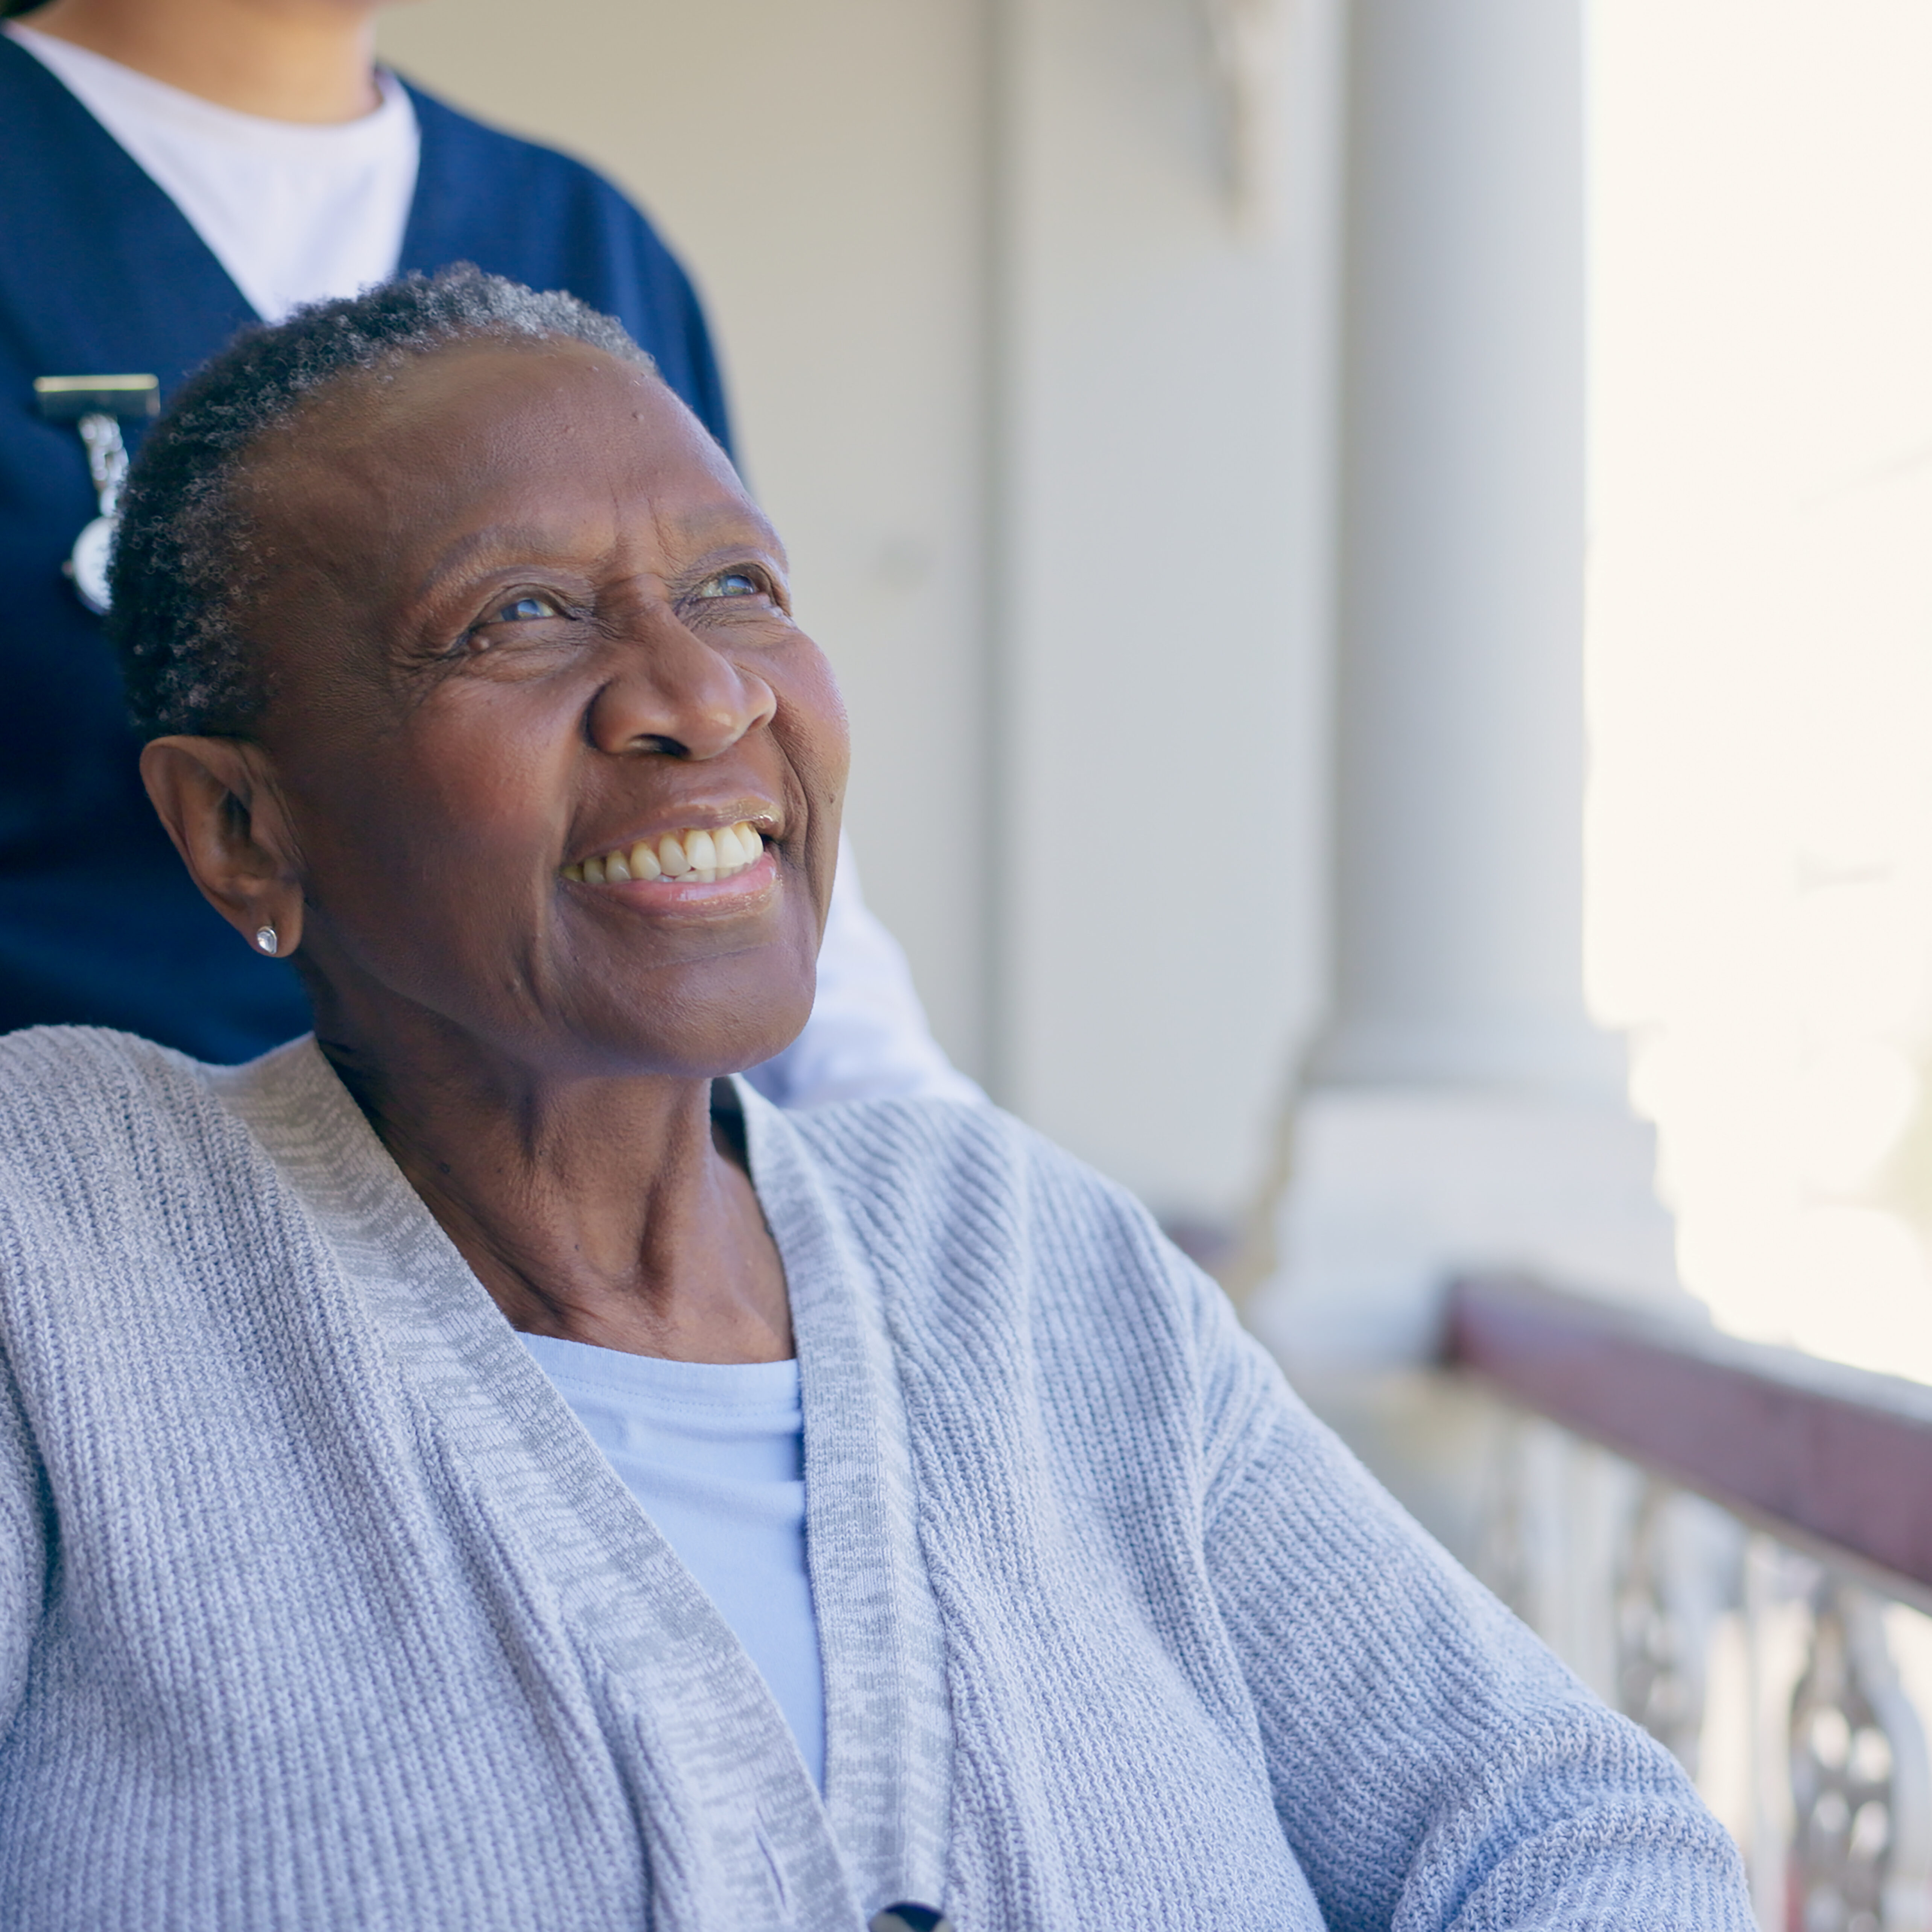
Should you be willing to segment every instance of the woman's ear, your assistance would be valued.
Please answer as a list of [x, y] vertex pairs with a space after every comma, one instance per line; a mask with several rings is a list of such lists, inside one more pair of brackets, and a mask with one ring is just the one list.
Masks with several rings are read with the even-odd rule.
[[252, 947], [267, 955], [286, 957], [301, 944], [303, 901], [294, 844], [260, 748], [231, 739], [182, 736], [158, 738], [144, 747], [140, 764], [148, 796], [200, 891]]

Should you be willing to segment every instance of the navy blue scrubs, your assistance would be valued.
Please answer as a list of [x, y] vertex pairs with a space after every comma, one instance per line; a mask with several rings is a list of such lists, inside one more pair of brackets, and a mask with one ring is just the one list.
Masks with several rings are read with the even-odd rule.
[[[98, 620], [82, 609], [60, 567], [97, 505], [74, 427], [38, 420], [32, 385], [38, 375], [154, 374], [164, 399], [256, 316], [177, 207], [40, 62], [0, 35], [0, 1031], [34, 1024], [83, 1023], [122, 1028], [218, 1062], [245, 1059], [307, 1029], [309, 1014], [291, 967], [255, 956], [200, 897], [141, 788], [117, 667]], [[422, 136], [420, 172], [400, 256], [404, 272], [466, 260], [541, 290], [565, 289], [622, 321], [706, 425], [729, 446], [722, 386], [702, 313], [686, 276], [638, 212], [605, 182], [568, 158], [483, 127], [411, 88]]]

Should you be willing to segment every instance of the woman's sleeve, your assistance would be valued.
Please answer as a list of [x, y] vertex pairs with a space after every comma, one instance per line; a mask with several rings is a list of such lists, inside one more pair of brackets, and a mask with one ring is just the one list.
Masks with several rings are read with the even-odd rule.
[[10, 1726], [24, 1694], [32, 1644], [43, 1616], [50, 1558], [49, 1512], [44, 1474], [10, 1366], [0, 1354], [0, 1737]]
[[1662, 1747], [1589, 1694], [1534, 1636], [1420, 1530], [1293, 1394], [1259, 1346], [1240, 1332], [1223, 1299], [1204, 1294], [1199, 1305], [1208, 1473], [1204, 1537], [1210, 1576], [1253, 1696], [1280, 1819], [1334, 1932], [1500, 1932], [1500, 1928], [1642, 1928], [1642, 1932], [1746, 1932], [1753, 1923], [1736, 1849]]

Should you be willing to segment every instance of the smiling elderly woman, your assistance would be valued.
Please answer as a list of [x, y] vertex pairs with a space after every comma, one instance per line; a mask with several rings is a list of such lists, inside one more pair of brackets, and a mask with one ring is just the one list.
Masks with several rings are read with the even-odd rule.
[[1591, 1697], [1364, 1476], [1132, 1201], [989, 1107], [902, 1100], [784, 1117], [730, 1076], [780, 1049], [805, 1021], [836, 844], [847, 746], [833, 679], [789, 611], [783, 551], [721, 454], [614, 322], [470, 271], [406, 282], [247, 338], [188, 388], [143, 452], [128, 500], [113, 598], [152, 797], [198, 883], [244, 944], [296, 958], [313, 998], [316, 1034], [241, 1070], [218, 1070], [118, 1034], [49, 1029], [0, 1044], [0, 1916], [8, 1928], [858, 1930], [868, 1919], [978, 1932], [1250, 1928], [1745, 1927], [1735, 1854], [1666, 1756]]

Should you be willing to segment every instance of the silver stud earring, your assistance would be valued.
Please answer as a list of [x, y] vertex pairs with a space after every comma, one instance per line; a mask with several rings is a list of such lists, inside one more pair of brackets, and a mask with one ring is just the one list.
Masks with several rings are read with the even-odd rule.
[[265, 925], [256, 933], [255, 940], [258, 947], [265, 955], [274, 956], [278, 952], [279, 946], [278, 936], [273, 925]]

